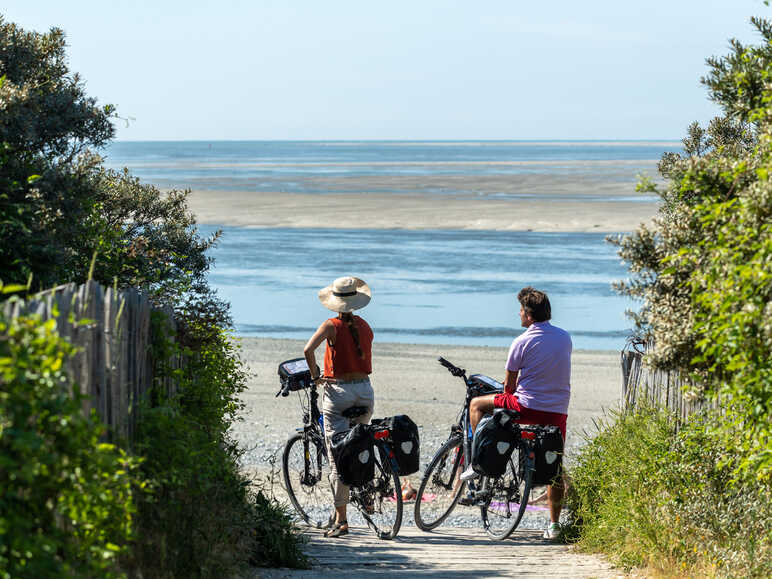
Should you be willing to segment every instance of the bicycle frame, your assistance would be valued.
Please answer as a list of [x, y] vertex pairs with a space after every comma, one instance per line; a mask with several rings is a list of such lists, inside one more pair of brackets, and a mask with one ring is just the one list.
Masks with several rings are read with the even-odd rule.
[[[381, 539], [390, 539], [395, 536], [401, 523], [402, 511], [401, 489], [398, 476], [399, 469], [394, 451], [388, 439], [391, 433], [388, 428], [373, 428], [374, 446], [377, 447], [381, 466], [377, 467], [377, 476], [363, 485], [354, 485], [350, 486], [351, 502], [355, 504], [367, 523]], [[288, 492], [291, 500], [302, 517], [312, 526], [323, 528], [328, 525], [311, 515], [298, 503], [297, 490], [291, 489], [287, 460], [293, 444], [301, 444], [302, 456], [296, 455], [299, 460], [294, 480], [300, 483], [301, 487], [314, 488], [318, 483], [326, 484], [322, 481], [325, 462], [329, 463], [332, 459], [328, 450], [318, 402], [319, 395], [316, 384], [312, 383], [301, 395], [301, 405], [303, 412], [303, 426], [295, 429], [297, 434], [289, 440], [285, 448], [282, 467]], [[394, 524], [384, 527], [374, 520], [381, 514], [386, 514], [381, 509], [383, 499], [393, 493], [397, 496], [397, 507]], [[351, 427], [355, 424], [356, 414], [349, 417]]]
[[[438, 361], [455, 376], [463, 379], [466, 389], [465, 399], [457, 423], [452, 426], [450, 435], [435, 454], [427, 467], [419, 487], [415, 510], [415, 522], [422, 530], [430, 531], [442, 523], [457, 505], [466, 484], [469, 491], [462, 504], [480, 506], [484, 528], [493, 539], [505, 539], [520, 522], [526, 507], [534, 464], [533, 443], [523, 430], [516, 440], [517, 454], [509, 458], [509, 463], [502, 476], [484, 476], [464, 484], [457, 478], [461, 471], [471, 466], [472, 442], [470, 418], [470, 405], [473, 398], [499, 391], [498, 383], [482, 375], [474, 374], [468, 377], [465, 370], [457, 367], [443, 358]], [[439, 511], [430, 511], [426, 519], [421, 511], [420, 497], [428, 485], [451, 492]], [[504, 514], [504, 519], [512, 521], [511, 526], [498, 529], [491, 525], [490, 513]], [[525, 484], [521, 496], [519, 484]], [[448, 454], [452, 449], [454, 454]]]
[[[467, 376], [465, 370], [454, 366], [444, 358], [440, 358], [439, 361], [444, 366], [455, 376], [461, 378], [464, 382], [466, 387], [465, 400], [458, 423], [451, 428], [451, 438], [453, 437], [454, 431], [458, 429], [462, 438], [462, 456], [463, 464], [467, 467], [471, 464], [472, 448], [471, 450], [472, 440], [470, 414], [469, 408], [472, 400], [481, 394], [475, 384]], [[459, 460], [457, 458], [453, 468], [453, 473], [457, 469]]]

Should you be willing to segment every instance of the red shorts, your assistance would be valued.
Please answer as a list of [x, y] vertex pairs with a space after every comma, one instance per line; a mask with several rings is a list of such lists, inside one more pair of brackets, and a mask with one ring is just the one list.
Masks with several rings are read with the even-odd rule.
[[524, 424], [554, 425], [560, 428], [564, 441], [566, 437], [566, 429], [567, 415], [565, 414], [535, 410], [522, 406], [519, 402], [518, 398], [513, 394], [502, 393], [494, 395], [494, 408], [503, 408], [518, 411], [521, 416], [517, 423]]

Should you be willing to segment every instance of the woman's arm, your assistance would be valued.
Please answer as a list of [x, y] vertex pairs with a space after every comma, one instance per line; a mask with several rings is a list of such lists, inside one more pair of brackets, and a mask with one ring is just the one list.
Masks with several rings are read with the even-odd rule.
[[317, 366], [315, 358], [315, 350], [324, 340], [328, 339], [334, 342], [335, 336], [335, 327], [328, 319], [319, 326], [319, 327], [309, 340], [304, 348], [304, 355], [311, 373], [313, 379], [317, 379], [319, 374], [315, 375]]

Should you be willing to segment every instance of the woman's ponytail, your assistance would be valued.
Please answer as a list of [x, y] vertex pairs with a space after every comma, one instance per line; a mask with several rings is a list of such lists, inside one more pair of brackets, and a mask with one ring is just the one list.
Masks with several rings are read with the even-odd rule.
[[366, 359], [361, 347], [358, 333], [358, 329], [356, 326], [353, 314], [348, 312], [341, 314], [341, 318], [347, 325], [350, 331], [357, 350], [357, 353], [360, 359]]

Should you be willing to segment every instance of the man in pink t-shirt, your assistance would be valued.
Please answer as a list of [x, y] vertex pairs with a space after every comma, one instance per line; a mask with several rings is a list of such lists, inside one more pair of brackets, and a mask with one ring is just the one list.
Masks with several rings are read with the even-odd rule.
[[[570, 381], [572, 342], [568, 332], [550, 324], [551, 306], [546, 293], [527, 286], [518, 293], [521, 323], [527, 330], [514, 340], [508, 354], [503, 393], [477, 397], [470, 402], [470, 425], [474, 431], [481, 418], [495, 408], [506, 408], [520, 412], [519, 423], [532, 424], [554, 425], [559, 427], [565, 441], [567, 413], [570, 396]], [[549, 486], [547, 491], [551, 523], [544, 536], [549, 539], [554, 539], [560, 534], [559, 519], [564, 491], [563, 484], [561, 480]], [[470, 466], [461, 476], [461, 480], [471, 480], [477, 476]]]

